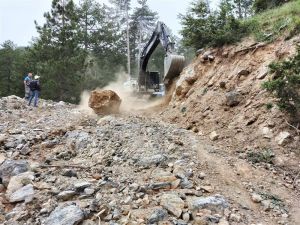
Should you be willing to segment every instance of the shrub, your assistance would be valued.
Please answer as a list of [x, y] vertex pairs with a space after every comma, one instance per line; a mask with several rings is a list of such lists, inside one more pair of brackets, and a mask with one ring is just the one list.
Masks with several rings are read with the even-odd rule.
[[255, 0], [253, 6], [255, 12], [258, 13], [274, 7], [279, 6], [289, 1], [290, 0]]
[[274, 72], [274, 77], [273, 79], [263, 83], [263, 88], [273, 94], [278, 98], [277, 103], [281, 110], [287, 111], [294, 120], [299, 121], [300, 103], [300, 48], [298, 48], [297, 55], [294, 57], [284, 61], [283, 62], [273, 63], [269, 66], [273, 74]]

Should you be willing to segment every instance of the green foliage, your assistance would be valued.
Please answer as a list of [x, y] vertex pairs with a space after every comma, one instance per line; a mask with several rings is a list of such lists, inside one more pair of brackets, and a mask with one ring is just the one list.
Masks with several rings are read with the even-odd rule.
[[247, 159], [251, 162], [255, 164], [260, 163], [267, 163], [272, 164], [273, 159], [275, 155], [274, 154], [271, 150], [267, 149], [266, 149], [261, 152], [252, 152], [252, 151], [247, 153]]
[[294, 36], [299, 33], [300, 29], [300, 20], [299, 16], [300, 12], [300, 1], [299, 0], [290, 2], [280, 7], [272, 9], [256, 15], [243, 22], [250, 28], [249, 32], [255, 36], [258, 41], [271, 41], [275, 40], [279, 37], [283, 37], [290, 38]]
[[269, 66], [273, 74], [274, 72], [274, 79], [263, 83], [263, 88], [272, 93], [273, 93], [278, 100], [277, 103], [280, 108], [290, 114], [293, 119], [299, 120], [300, 106], [300, 48], [299, 48], [296, 56], [288, 60], [281, 62], [277, 63], [273, 63]]
[[233, 43], [241, 39], [248, 32], [247, 25], [235, 18], [234, 6], [232, 0], [222, 0], [219, 7], [219, 10], [215, 11], [210, 10], [209, 6], [206, 1], [197, 1], [192, 3], [192, 6], [186, 15], [184, 16], [181, 15], [181, 22], [183, 26], [181, 33], [183, 36], [183, 45], [193, 47], [196, 49], [202, 48], [208, 46], [221, 46], [225, 44]]
[[275, 8], [273, 7], [279, 6], [289, 1], [287, 0], [255, 0], [253, 6], [255, 12], [258, 13], [264, 11], [268, 9]]
[[1, 45], [0, 52], [0, 96], [15, 95], [24, 96], [24, 86], [23, 81], [25, 74], [29, 72], [33, 69], [30, 65], [30, 59], [28, 49], [24, 48], [17, 48], [15, 44], [10, 41], [6, 41]]
[[273, 104], [271, 103], [267, 103], [266, 106], [267, 109], [270, 110], [273, 108]]

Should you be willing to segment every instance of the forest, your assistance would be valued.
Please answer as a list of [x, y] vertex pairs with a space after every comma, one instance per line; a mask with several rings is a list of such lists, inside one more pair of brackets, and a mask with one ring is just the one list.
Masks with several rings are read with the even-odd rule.
[[[117, 74], [124, 72], [131, 77], [137, 76], [138, 68], [139, 53], [152, 33], [159, 19], [157, 12], [150, 9], [146, 0], [138, 0], [138, 6], [133, 8], [131, 0], [111, 0], [108, 5], [92, 0], [80, 1], [80, 4], [76, 4], [71, 0], [53, 0], [50, 12], [44, 12], [45, 24], [34, 23], [39, 36], [34, 38], [29, 46], [17, 46], [12, 41], [8, 40], [1, 44], [0, 51], [0, 96], [17, 95], [22, 97], [24, 92], [23, 81], [25, 75], [30, 72], [41, 76], [42, 90], [42, 98], [77, 103], [83, 90], [92, 90], [96, 88], [101, 88], [117, 78]], [[185, 15], [178, 15], [182, 26], [181, 33], [182, 37], [173, 37], [176, 42], [178, 52], [192, 58], [198, 49], [213, 46], [220, 46], [236, 42], [245, 36], [253, 33], [258, 39], [267, 40], [271, 36], [261, 32], [265, 25], [259, 22], [258, 18], [261, 12], [288, 2], [284, 0], [220, 0], [217, 8], [211, 7], [210, 1], [200, 0], [194, 0], [191, 4], [189, 9]], [[162, 49], [158, 48], [152, 58], [150, 65], [152, 70], [163, 71], [163, 62], [164, 53]], [[295, 9], [295, 15], [291, 15], [294, 22], [288, 24], [291, 34], [298, 32], [300, 23], [296, 13], [300, 13]], [[280, 24], [275, 24], [272, 29], [276, 29], [275, 25], [280, 28]], [[282, 23], [286, 22], [283, 18]]]

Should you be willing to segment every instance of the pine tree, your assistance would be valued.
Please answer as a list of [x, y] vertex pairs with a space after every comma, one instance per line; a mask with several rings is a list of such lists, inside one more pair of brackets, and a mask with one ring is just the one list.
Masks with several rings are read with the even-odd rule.
[[[131, 61], [132, 61], [136, 64], [131, 66], [133, 67], [137, 65], [136, 69], [138, 69], [139, 63], [139, 59], [141, 52], [142, 49], [149, 40], [156, 26], [156, 25], [158, 18], [157, 13], [151, 10], [147, 4], [147, 0], [138, 0], [139, 6], [135, 8], [131, 16], [130, 29], [130, 35], [131, 53], [132, 57]], [[134, 74], [138, 74], [137, 70]]]
[[42, 76], [42, 84], [43, 88], [42, 93], [45, 98], [51, 98], [55, 100], [62, 100], [74, 102], [78, 101], [80, 90], [80, 83], [82, 79], [82, 73], [84, 70], [84, 63], [86, 55], [86, 52], [82, 50], [81, 46], [79, 33], [80, 33], [79, 19], [76, 13], [76, 9], [72, 0], [53, 0], [51, 12], [45, 13], [44, 15], [46, 22], [43, 26], [35, 25], [40, 36], [34, 46], [34, 56], [37, 62], [38, 73]]
[[12, 93], [13, 76], [14, 72], [15, 54], [15, 49], [16, 47], [13, 42], [9, 41], [7, 41], [2, 44], [2, 49], [0, 49], [0, 96], [4, 96], [8, 95]]
[[252, 9], [253, 1], [255, 0], [234, 0], [235, 8], [236, 8], [236, 12], [238, 16], [239, 19], [245, 18], [249, 17], [252, 13]]

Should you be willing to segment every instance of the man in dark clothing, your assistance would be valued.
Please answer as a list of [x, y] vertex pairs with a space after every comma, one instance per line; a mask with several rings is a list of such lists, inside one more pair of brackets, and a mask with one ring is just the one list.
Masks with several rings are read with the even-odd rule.
[[35, 77], [34, 75], [34, 80], [31, 81], [29, 85], [31, 93], [31, 97], [30, 95], [28, 106], [30, 106], [33, 99], [34, 97], [34, 107], [37, 107], [39, 95], [40, 95], [40, 91], [41, 91], [39, 79], [40, 77], [36, 75]]

